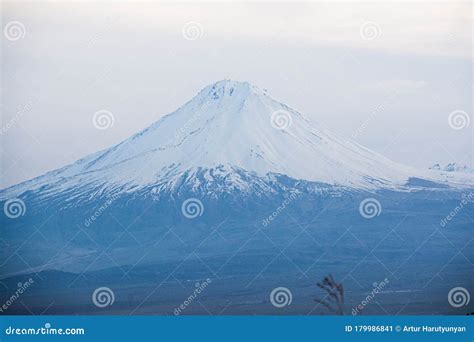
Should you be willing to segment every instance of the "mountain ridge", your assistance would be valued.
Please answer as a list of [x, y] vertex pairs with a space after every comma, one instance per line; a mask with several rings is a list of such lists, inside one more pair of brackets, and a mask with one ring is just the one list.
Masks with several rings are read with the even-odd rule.
[[318, 125], [299, 112], [271, 98], [266, 92], [246, 82], [223, 80], [207, 86], [182, 106], [131, 137], [111, 147], [80, 159], [76, 162], [33, 179], [0, 191], [0, 198], [18, 196], [27, 191], [43, 191], [57, 194], [77, 186], [103, 187], [108, 191], [120, 188], [130, 191], [156, 184], [161, 184], [171, 176], [178, 177], [184, 173], [193, 174], [197, 169], [223, 170], [231, 178], [233, 169], [241, 169], [264, 180], [273, 174], [280, 174], [298, 180], [360, 190], [393, 189], [406, 191], [410, 178], [419, 178], [456, 187], [472, 187], [474, 183], [473, 176], [462, 177], [443, 174], [435, 170], [421, 171], [394, 162], [358, 144], [338, 136]]
[[[293, 312], [301, 315], [304, 302], [313, 313], [315, 295], [311, 287], [329, 273], [344, 281], [349, 308], [356, 306], [384, 273], [390, 277], [391, 292], [403, 291], [411, 305], [409, 313], [420, 313], [420, 303], [426, 303], [426, 313], [433, 314], [434, 299], [442, 312], [446, 306], [446, 289], [470, 284], [472, 277], [471, 257], [473, 203], [466, 200], [466, 188], [474, 189], [471, 175], [433, 170], [419, 171], [393, 162], [357, 144], [336, 135], [250, 85], [224, 81], [207, 87], [176, 111], [118, 144], [85, 157], [70, 165], [0, 192], [4, 215], [0, 216], [0, 281], [13, 287], [33, 276], [35, 283], [14, 313], [24, 313], [26, 305], [34, 312], [61, 314], [130, 312], [160, 314], [173, 312], [162, 306], [167, 302], [177, 308], [189, 294], [186, 288], [177, 296], [173, 294], [180, 284], [191, 285], [211, 277], [214, 289], [201, 299], [211, 312], [254, 313], [257, 307], [273, 310], [268, 298], [271, 289], [283, 285], [291, 289], [298, 300]], [[96, 311], [90, 300], [93, 289], [106, 286], [116, 292], [117, 303], [111, 311]], [[430, 290], [421, 302], [418, 289], [422, 283]], [[406, 306], [396, 296], [388, 305]], [[6, 301], [12, 294], [4, 290], [0, 294]], [[453, 258], [457, 251], [462, 251], [464, 257]], [[432, 281], [437, 273], [440, 281]], [[358, 278], [349, 284], [352, 275]]]
[[460, 164], [455, 162], [450, 162], [445, 165], [441, 165], [440, 163], [435, 164], [428, 169], [433, 170], [448, 172], [472, 173], [474, 173], [474, 169], [470, 168], [469, 166]]

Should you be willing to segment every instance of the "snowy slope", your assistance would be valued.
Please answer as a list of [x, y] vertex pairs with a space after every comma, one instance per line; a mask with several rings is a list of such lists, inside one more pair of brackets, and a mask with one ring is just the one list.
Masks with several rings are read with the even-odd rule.
[[294, 179], [356, 189], [405, 189], [410, 178], [414, 177], [448, 184], [453, 187], [473, 187], [473, 175], [447, 175], [434, 170], [420, 171], [396, 163], [372, 151], [323, 129], [300, 113], [269, 97], [265, 92], [245, 82], [225, 80], [208, 86], [182, 107], [126, 140], [110, 148], [90, 155], [73, 164], [0, 192], [0, 199], [17, 196], [28, 190], [40, 190], [43, 197], [73, 189], [95, 188], [102, 192], [133, 191], [159, 184], [161, 189], [174, 186], [185, 172], [189, 182], [196, 182], [196, 173], [207, 170], [206, 182], [212, 183], [215, 179], [214, 173], [225, 178], [228, 186], [246, 190], [245, 183], [237, 170], [253, 174], [256, 178], [269, 179], [274, 174], [282, 174]]

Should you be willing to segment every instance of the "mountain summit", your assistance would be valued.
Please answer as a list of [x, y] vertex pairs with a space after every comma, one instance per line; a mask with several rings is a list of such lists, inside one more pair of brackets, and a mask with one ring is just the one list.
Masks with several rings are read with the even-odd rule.
[[474, 169], [471, 168], [466, 165], [462, 165], [455, 162], [453, 162], [447, 164], [443, 166], [438, 163], [429, 168], [432, 170], [435, 170], [447, 172], [453, 172], [470, 173], [474, 173]]
[[[212, 289], [201, 298], [203, 305], [190, 306], [186, 311], [205, 306], [207, 313], [251, 314], [257, 312], [278, 313], [269, 300], [270, 290], [287, 286], [299, 299], [293, 313], [314, 313], [314, 294], [307, 288], [326, 274], [338, 274], [341, 279], [349, 279], [346, 306], [354, 308], [384, 273], [389, 274], [391, 290], [409, 295], [410, 311], [401, 306], [405, 313], [420, 313], [420, 303], [426, 303], [427, 313], [432, 314], [435, 303], [444, 311], [446, 306], [445, 290], [469, 283], [473, 273], [463, 258], [453, 259], [453, 252], [462, 251], [469, 257], [474, 204], [469, 201], [474, 174], [436, 170], [419, 171], [396, 163], [370, 150], [330, 132], [297, 111], [271, 98], [266, 92], [247, 83], [224, 80], [206, 87], [180, 108], [115, 146], [88, 156], [72, 164], [0, 192], [0, 202], [4, 214], [0, 216], [0, 281], [0, 302], [11, 297], [11, 290], [34, 276], [34, 284], [13, 313], [44, 312], [51, 314], [171, 314], [204, 279], [212, 279]], [[105, 311], [90, 302], [94, 289], [115, 290], [116, 304]], [[388, 295], [387, 307], [400, 305], [396, 298]], [[427, 284], [423, 299], [417, 290], [420, 284]], [[432, 269], [442, 275], [434, 282]], [[414, 291], [407, 291], [407, 284], [415, 284]], [[316, 118], [319, 108], [310, 116]]]
[[[396, 163], [370, 150], [330, 132], [297, 111], [271, 98], [266, 92], [245, 82], [223, 80], [205, 87], [192, 99], [174, 112], [165, 116], [147, 128], [115, 146], [88, 156], [70, 165], [4, 191], [0, 197], [5, 198], [19, 195], [28, 190], [37, 191], [41, 189], [43, 195], [55, 194], [73, 188], [98, 189], [102, 192], [131, 191], [155, 186], [155, 191], [174, 189], [184, 182], [196, 187], [212, 183], [218, 178], [225, 181], [224, 187], [248, 189], [247, 179], [250, 175], [266, 181], [275, 175], [283, 175], [293, 179], [352, 189], [403, 188], [412, 177], [438, 182], [447, 181], [434, 171], [419, 171]], [[472, 179], [462, 180], [450, 178], [452, 184], [472, 183]]]

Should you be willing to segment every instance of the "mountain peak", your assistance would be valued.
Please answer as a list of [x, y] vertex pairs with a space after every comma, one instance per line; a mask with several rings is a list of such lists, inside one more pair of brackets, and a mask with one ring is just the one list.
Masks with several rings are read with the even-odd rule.
[[[208, 174], [225, 173], [226, 185], [242, 182], [232, 170], [243, 170], [245, 174], [252, 174], [265, 180], [277, 173], [293, 179], [359, 189], [373, 189], [382, 188], [401, 189], [412, 177], [444, 182], [446, 177], [433, 172], [421, 172], [393, 162], [382, 156], [336, 135], [318, 125], [300, 113], [268, 96], [265, 92], [247, 82], [242, 82], [225, 79], [207, 86], [196, 96], [174, 112], [165, 116], [147, 128], [116, 145], [83, 158], [75, 163], [13, 188], [10, 193], [4, 192], [1, 196], [10, 196], [34, 189], [41, 189], [45, 184], [50, 187], [49, 194], [80, 186], [95, 188], [99, 186], [104, 189], [136, 189], [158, 184], [181, 184], [181, 176], [200, 174], [195, 170], [213, 170]], [[472, 184], [472, 177], [461, 177], [457, 175], [450, 178], [450, 184]], [[213, 176], [205, 176], [199, 183], [203, 186], [212, 182]]]
[[466, 165], [462, 165], [455, 162], [454, 162], [441, 166], [439, 162], [428, 169], [449, 172], [473, 173], [474, 173], [474, 170]]
[[210, 98], [214, 100], [220, 99], [224, 97], [246, 97], [252, 95], [265, 95], [265, 91], [263, 91], [247, 82], [236, 81], [229, 79], [224, 79], [209, 85], [204, 88], [199, 94], [203, 97]]

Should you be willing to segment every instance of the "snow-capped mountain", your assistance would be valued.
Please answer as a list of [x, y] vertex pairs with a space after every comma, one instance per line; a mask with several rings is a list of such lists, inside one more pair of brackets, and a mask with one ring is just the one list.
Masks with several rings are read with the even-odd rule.
[[220, 190], [225, 188], [249, 191], [252, 183], [270, 182], [277, 175], [284, 175], [293, 179], [352, 189], [404, 189], [411, 178], [419, 178], [437, 182], [447, 182], [453, 186], [472, 186], [474, 177], [446, 176], [434, 171], [419, 171], [396, 163], [370, 150], [330, 132], [295, 110], [273, 99], [263, 91], [245, 82], [224, 80], [208, 86], [182, 107], [126, 140], [112, 147], [85, 157], [70, 165], [0, 192], [0, 199], [19, 196], [26, 191], [40, 192], [41, 197], [67, 192], [73, 188], [75, 195], [93, 190], [97, 193], [130, 192], [152, 187], [153, 193], [176, 190], [184, 182], [193, 187], [212, 186], [212, 182], [221, 181]]
[[[213, 289], [202, 298], [211, 312], [248, 313], [257, 305], [267, 306], [270, 288], [285, 285], [295, 291], [295, 299], [305, 292], [306, 304], [298, 298], [294, 313], [301, 313], [301, 304], [314, 308], [314, 293], [309, 289], [326, 274], [337, 274], [347, 283], [354, 274], [358, 283], [348, 284], [351, 307], [355, 307], [382, 275], [390, 277], [390, 290], [407, 292], [406, 284], [439, 286], [434, 293], [423, 291], [431, 308], [435, 293], [441, 306], [446, 306], [446, 289], [472, 282], [472, 267], [464, 260], [471, 250], [473, 206], [466, 199], [474, 187], [473, 174], [435, 170], [420, 171], [394, 162], [357, 144], [332, 133], [295, 110], [270, 98], [265, 92], [243, 82], [221, 81], [207, 87], [179, 109], [121, 143], [39, 177], [0, 191], [0, 205], [4, 208], [0, 220], [0, 283], [15, 287], [33, 276], [35, 282], [17, 310], [29, 307], [34, 312], [59, 313], [100, 313], [90, 301], [94, 289], [105, 286], [116, 291], [116, 313], [173, 313], [164, 303], [177, 307], [190, 295], [187, 288], [178, 297], [172, 293], [182, 287], [211, 277]], [[464, 206], [440, 233], [436, 229], [460, 203]], [[419, 291], [414, 291], [412, 312], [419, 313]], [[0, 285], [0, 302], [12, 296]], [[458, 265], [452, 256], [462, 250], [464, 256]], [[431, 281], [439, 271], [440, 281]]]
[[430, 167], [430, 170], [434, 170], [448, 172], [453, 172], [470, 173], [474, 173], [474, 170], [466, 165], [461, 165], [455, 162], [451, 163], [449, 163], [443, 166], [442, 166], [438, 163]]

